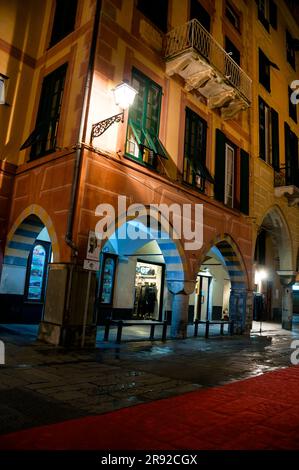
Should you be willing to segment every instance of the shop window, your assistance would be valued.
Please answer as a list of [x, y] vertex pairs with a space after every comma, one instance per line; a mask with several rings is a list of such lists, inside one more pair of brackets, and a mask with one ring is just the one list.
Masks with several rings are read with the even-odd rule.
[[127, 134], [126, 147], [126, 155], [133, 158], [151, 168], [157, 169], [159, 156], [165, 159], [169, 158], [167, 152], [159, 138], [159, 129], [162, 93], [161, 87], [138, 71], [134, 69], [132, 76], [132, 85], [138, 92], [135, 99], [134, 104], [130, 109], [129, 113]]
[[295, 55], [294, 40], [290, 33], [287, 30], [286, 33], [286, 54], [288, 63], [289, 63], [295, 71], [296, 67], [296, 63], [295, 65], [296, 60]]
[[213, 184], [213, 180], [206, 166], [206, 151], [207, 129], [207, 123], [194, 112], [190, 109], [186, 107], [185, 130], [184, 151], [183, 180], [199, 189], [199, 190], [204, 191], [205, 187], [205, 180], [209, 181]]
[[234, 27], [236, 30], [240, 32], [240, 16], [233, 5], [230, 2], [226, 1], [225, 8], [225, 16]]
[[209, 13], [204, 9], [198, 0], [191, 0], [190, 5], [190, 20], [195, 19], [197, 19], [205, 29], [209, 32], [210, 32], [211, 20]]
[[74, 30], [76, 17], [77, 7], [77, 0], [55, 0], [55, 11], [50, 42], [49, 47], [53, 46], [69, 34]]
[[51, 243], [37, 240], [34, 245], [30, 253], [28, 260], [27, 274], [26, 278], [25, 289], [25, 298], [27, 302], [43, 302], [44, 298], [45, 289], [47, 274], [47, 268], [50, 257], [51, 251]]
[[269, 33], [270, 28], [270, 24], [274, 29], [277, 29], [277, 7], [274, 1], [272, 0], [257, 0], [258, 8], [258, 18], [263, 25]]
[[43, 81], [35, 129], [30, 135], [21, 147], [21, 150], [31, 146], [31, 151], [30, 156], [32, 160], [55, 151], [56, 147], [57, 135], [60, 115], [66, 74], [67, 64], [65, 64], [45, 77]]
[[168, 7], [168, 0], [137, 0], [137, 6], [138, 10], [163, 32], [167, 32]]
[[146, 262], [147, 261], [137, 260], [136, 264], [135, 285], [135, 290], [133, 314], [133, 318], [151, 320], [162, 320], [164, 279], [165, 265]]
[[262, 98], [259, 97], [259, 154], [260, 158], [266, 162], [271, 165], [277, 170], [279, 169], [279, 120], [278, 113], [274, 109], [269, 107]]

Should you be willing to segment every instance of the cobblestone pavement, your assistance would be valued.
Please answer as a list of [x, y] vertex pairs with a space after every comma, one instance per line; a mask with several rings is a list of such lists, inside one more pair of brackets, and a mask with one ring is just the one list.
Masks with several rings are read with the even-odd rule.
[[90, 414], [98, 414], [149, 401], [180, 394], [203, 387], [209, 387], [245, 378], [290, 365], [291, 341], [299, 338], [299, 328], [296, 324], [292, 333], [269, 325], [263, 325], [263, 333], [259, 334], [258, 324], [252, 337], [238, 336], [214, 337], [207, 340], [203, 338], [189, 338], [185, 340], [161, 342], [140, 341], [136, 342], [125, 342], [121, 344], [98, 342], [98, 348], [94, 350], [66, 350], [43, 344], [35, 340], [34, 328], [23, 326], [0, 325], [0, 339], [5, 342], [6, 356], [6, 364], [0, 367], [0, 433], [5, 433], [29, 427], [57, 422]]

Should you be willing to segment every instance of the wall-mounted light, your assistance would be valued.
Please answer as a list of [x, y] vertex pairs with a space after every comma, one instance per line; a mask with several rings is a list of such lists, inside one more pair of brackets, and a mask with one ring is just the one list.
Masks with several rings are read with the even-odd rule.
[[266, 270], [262, 269], [260, 270], [256, 270], [255, 275], [255, 284], [259, 284], [262, 281], [267, 279], [268, 278], [268, 274]]
[[92, 125], [91, 135], [90, 142], [92, 145], [93, 138], [98, 137], [104, 133], [113, 123], [118, 122], [124, 122], [124, 110], [128, 109], [133, 103], [136, 95], [138, 92], [126, 82], [123, 82], [118, 85], [112, 90], [114, 95], [115, 104], [121, 108], [122, 112], [101, 121]]
[[0, 73], [0, 104], [1, 104], [5, 105], [6, 103], [5, 83], [6, 81], [9, 77], [5, 76], [4, 74]]

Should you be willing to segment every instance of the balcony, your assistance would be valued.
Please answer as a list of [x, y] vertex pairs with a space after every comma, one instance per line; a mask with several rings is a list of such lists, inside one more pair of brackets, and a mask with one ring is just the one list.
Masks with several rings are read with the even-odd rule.
[[174, 29], [165, 35], [164, 54], [166, 62], [166, 73], [170, 76], [177, 74], [184, 78], [186, 91], [196, 90], [207, 99], [207, 103], [210, 108], [220, 108], [223, 119], [232, 119], [239, 111], [247, 109], [251, 103], [251, 91], [252, 81], [230, 56], [197, 20], [194, 19]]
[[274, 192], [276, 197], [286, 197], [288, 200], [288, 206], [294, 206], [299, 204], [299, 170], [294, 171], [289, 168], [283, 167], [278, 171], [274, 171]]

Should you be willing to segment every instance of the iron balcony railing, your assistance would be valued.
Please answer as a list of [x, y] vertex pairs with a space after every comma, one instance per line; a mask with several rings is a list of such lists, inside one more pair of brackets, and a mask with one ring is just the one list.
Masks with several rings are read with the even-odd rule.
[[274, 187], [291, 186], [295, 186], [299, 188], [299, 170], [293, 169], [290, 167], [286, 167], [284, 166], [279, 168], [279, 170], [275, 170], [274, 173]]
[[169, 59], [179, 55], [188, 50], [194, 50], [198, 52], [226, 81], [239, 91], [245, 100], [250, 104], [251, 102], [251, 95], [252, 81], [249, 77], [201, 24], [198, 20], [194, 19], [168, 32], [165, 37], [164, 52], [165, 59]]

